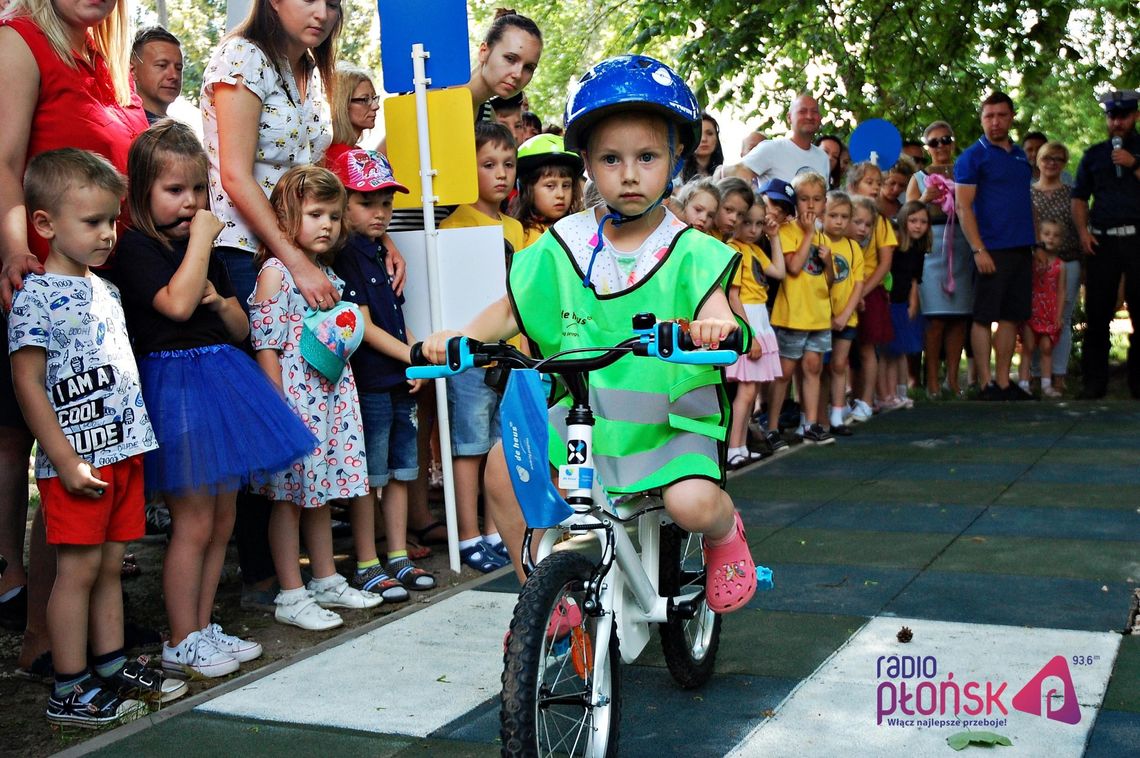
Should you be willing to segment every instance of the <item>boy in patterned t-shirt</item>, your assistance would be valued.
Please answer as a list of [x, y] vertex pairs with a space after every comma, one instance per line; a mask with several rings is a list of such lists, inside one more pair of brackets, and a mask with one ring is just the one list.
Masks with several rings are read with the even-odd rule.
[[[25, 198], [33, 229], [50, 243], [43, 274], [29, 276], [15, 297], [8, 324], [14, 388], [28, 425], [38, 441], [36, 474], [43, 505], [48, 542], [57, 548], [57, 575], [46, 612], [55, 672], [55, 686], [47, 707], [48, 721], [95, 727], [114, 723], [141, 712], [142, 704], [134, 696], [162, 696], [162, 678], [137, 663], [128, 664], [123, 653], [123, 617], [120, 570], [126, 542], [144, 535], [142, 457], [157, 445], [142, 399], [138, 373], [127, 334], [118, 290], [89, 270], [106, 262], [116, 242], [116, 224], [126, 186], [124, 178], [104, 159], [82, 150], [66, 149], [43, 153], [30, 161], [25, 178]], [[87, 668], [87, 647], [93, 653], [94, 673]]]

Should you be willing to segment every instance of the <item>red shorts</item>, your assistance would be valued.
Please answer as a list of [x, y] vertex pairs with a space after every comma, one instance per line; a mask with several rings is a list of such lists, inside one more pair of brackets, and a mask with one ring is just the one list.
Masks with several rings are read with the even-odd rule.
[[108, 483], [104, 494], [97, 499], [68, 493], [58, 477], [37, 480], [43, 506], [48, 545], [98, 545], [107, 542], [125, 542], [141, 538], [145, 532], [143, 480], [143, 455], [137, 455], [98, 469], [98, 478]]

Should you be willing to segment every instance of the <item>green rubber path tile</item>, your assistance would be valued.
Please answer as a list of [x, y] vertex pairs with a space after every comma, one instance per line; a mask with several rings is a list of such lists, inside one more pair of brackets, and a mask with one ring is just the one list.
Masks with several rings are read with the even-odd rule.
[[[867, 618], [851, 616], [768, 611], [749, 607], [724, 617], [721, 641], [716, 663], [716, 675], [741, 674], [798, 680], [807, 677], [830, 655], [867, 622]], [[659, 641], [655, 637], [648, 645], [635, 664], [665, 667]]]
[[997, 455], [993, 448], [982, 447], [972, 444], [934, 444], [900, 443], [880, 444], [877, 437], [868, 439], [867, 444], [836, 444], [829, 452], [838, 460], [846, 460], [860, 466], [867, 462], [892, 462], [905, 461], [917, 463], [930, 462], [952, 465], [978, 463], [992, 463], [997, 459], [1003, 463], [1028, 465], [1037, 462], [1047, 448], [1004, 449]]
[[1006, 488], [1007, 484], [1001, 481], [985, 482], [974, 482], [957, 479], [951, 480], [925, 480], [881, 479], [863, 483], [860, 488], [861, 492], [849, 493], [849, 499], [860, 500], [870, 497], [880, 502], [968, 504], [988, 504], [994, 502]]
[[753, 555], [760, 555], [770, 563], [833, 564], [845, 564], [903, 568], [915, 568], [925, 566], [955, 538], [953, 534], [893, 533], [796, 528], [782, 530], [765, 539], [750, 537], [749, 542]]
[[1140, 713], [1140, 635], [1125, 635], [1120, 645], [1109, 685], [1102, 704], [1102, 708]]
[[1115, 484], [1039, 482], [1020, 481], [1013, 484], [997, 498], [997, 502], [1004, 505], [1086, 507], [1119, 510], [1135, 510], [1140, 502], [1140, 486]]
[[792, 477], [771, 473], [772, 469], [762, 469], [755, 474], [732, 479], [727, 487], [730, 495], [747, 499], [782, 501], [803, 501], [818, 502], [830, 500], [843, 495], [859, 485], [859, 481], [854, 479], [815, 479], [798, 476]]
[[1073, 540], [1036, 537], [974, 536], [957, 539], [930, 568], [934, 571], [954, 571], [1088, 579], [1107, 582], [1114, 581], [1140, 580], [1140, 556], [1135, 542]]

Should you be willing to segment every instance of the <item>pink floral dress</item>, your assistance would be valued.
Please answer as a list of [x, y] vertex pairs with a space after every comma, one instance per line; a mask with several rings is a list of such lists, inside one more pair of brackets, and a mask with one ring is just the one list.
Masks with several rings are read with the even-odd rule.
[[[284, 264], [270, 257], [261, 268], [277, 268], [283, 276], [280, 291], [268, 301], [255, 301], [256, 292], [249, 297], [252, 344], [255, 350], [274, 350], [279, 358], [286, 401], [319, 441], [318, 446], [308, 455], [287, 469], [272, 476], [261, 492], [272, 498], [308, 508], [322, 507], [331, 499], [356, 497], [368, 493], [366, 458], [359, 400], [351, 367], [347, 365], [337, 382], [330, 382], [301, 357], [300, 342], [307, 305]], [[320, 268], [338, 289], [343, 289], [343, 283], [329, 267]]]
[[1059, 258], [1054, 257], [1050, 261], [1042, 263], [1034, 260], [1033, 271], [1032, 311], [1029, 326], [1034, 334], [1050, 337], [1055, 345], [1061, 333], [1057, 321], [1058, 285], [1062, 270], [1062, 263]]

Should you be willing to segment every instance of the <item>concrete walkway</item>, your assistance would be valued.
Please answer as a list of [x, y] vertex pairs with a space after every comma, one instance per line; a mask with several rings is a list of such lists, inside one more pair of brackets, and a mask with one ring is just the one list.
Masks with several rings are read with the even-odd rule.
[[[860, 756], [952, 755], [946, 738], [967, 730], [996, 732], [1013, 742], [1002, 754], [1033, 756], [1132, 756], [1140, 754], [1140, 639], [1120, 635], [1140, 572], [1140, 411], [1138, 404], [1038, 404], [930, 403], [875, 419], [832, 447], [805, 449], [755, 467], [729, 483], [758, 561], [774, 568], [776, 587], [725, 620], [716, 678], [700, 691], [682, 691], [673, 685], [656, 644], [624, 672], [621, 756]], [[240, 755], [497, 756], [501, 643], [518, 588], [512, 575], [501, 574], [320, 645], [298, 661], [282, 662], [75, 748], [104, 755]], [[913, 636], [907, 644], [896, 637], [905, 625]]]

